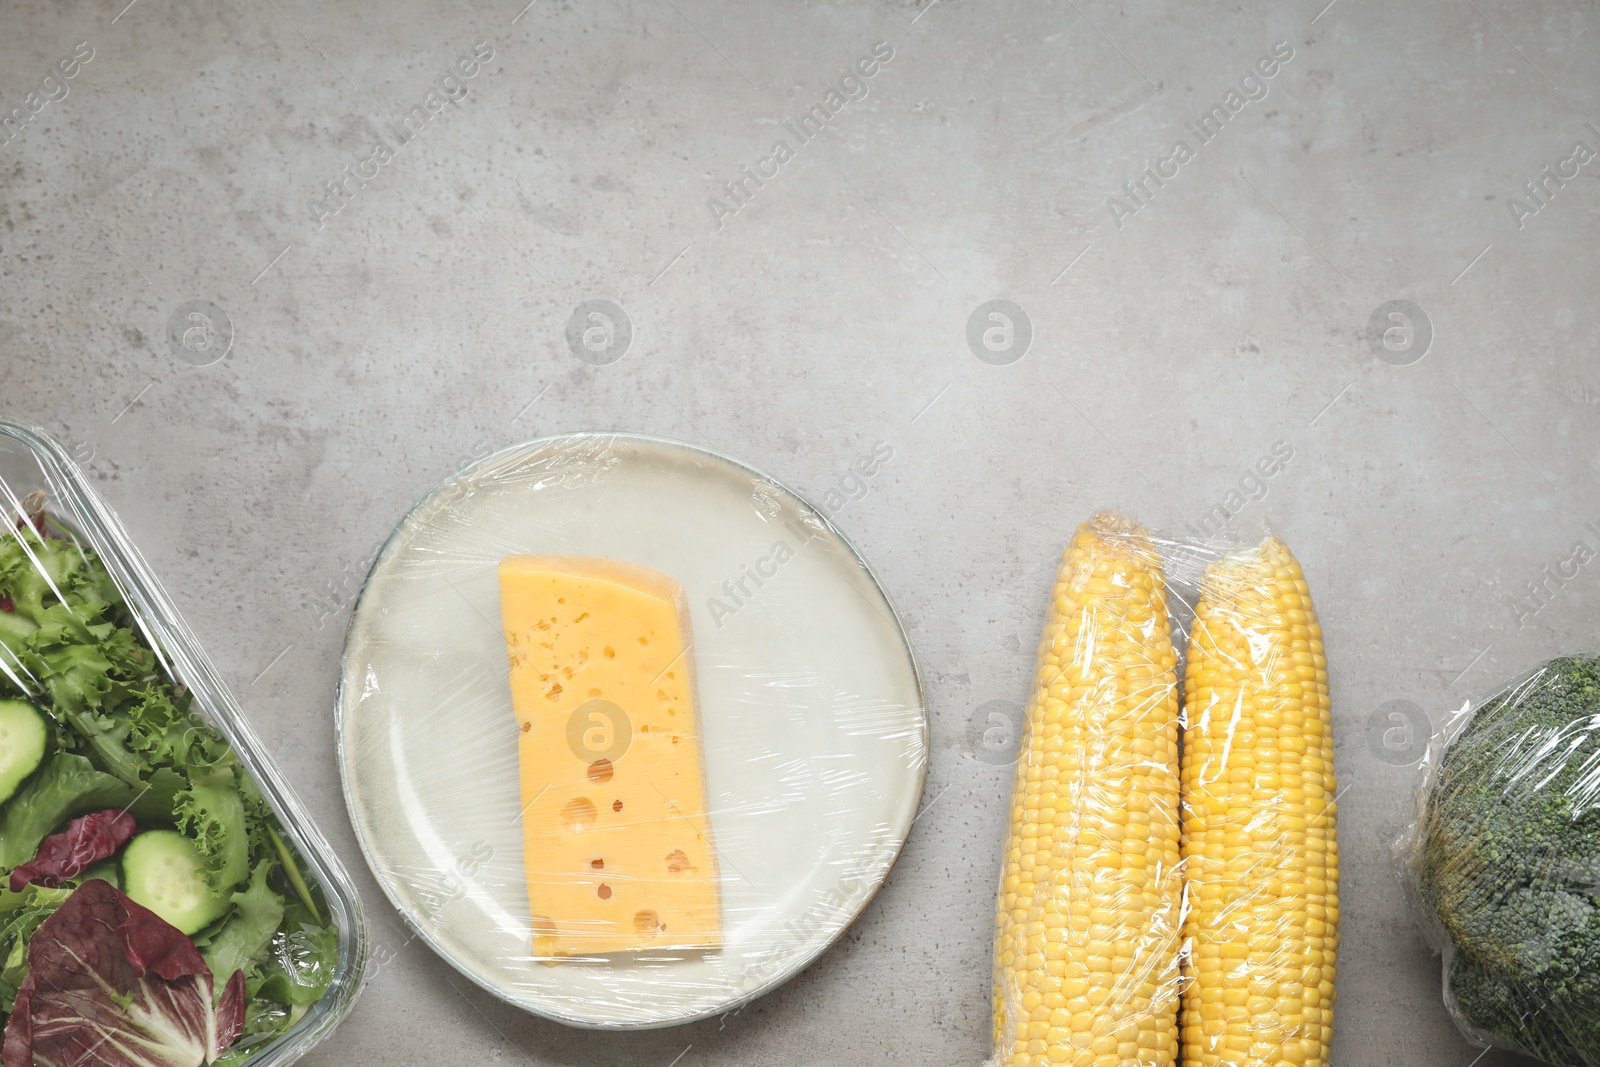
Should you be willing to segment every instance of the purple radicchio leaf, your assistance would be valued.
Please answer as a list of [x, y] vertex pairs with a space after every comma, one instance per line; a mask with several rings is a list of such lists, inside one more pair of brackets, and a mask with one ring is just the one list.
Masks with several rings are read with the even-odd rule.
[[193, 943], [180, 931], [103, 880], [94, 879], [81, 886], [37, 929], [29, 945], [28, 969], [3, 1035], [4, 1067], [197, 1067], [213, 1062], [237, 1037], [243, 1025], [246, 995], [242, 970], [232, 974], [219, 1001], [214, 1004], [214, 978]]
[[72, 820], [65, 831], [44, 838], [34, 859], [15, 868], [10, 875], [10, 889], [14, 894], [33, 882], [55, 889], [64, 881], [76, 877], [89, 867], [114, 853], [132, 837], [136, 829], [135, 820], [124, 810], [111, 809], [85, 815]]

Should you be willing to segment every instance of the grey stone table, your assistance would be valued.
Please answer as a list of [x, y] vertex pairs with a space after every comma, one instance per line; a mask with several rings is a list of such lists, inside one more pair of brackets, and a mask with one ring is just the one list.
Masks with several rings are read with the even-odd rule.
[[[382, 962], [353, 1015], [310, 1064], [975, 1065], [987, 1050], [991, 906], [1009, 777], [969, 748], [983, 705], [1023, 698], [1053, 562], [1075, 524], [1105, 505], [1169, 531], [1278, 532], [1297, 549], [1317, 595], [1334, 672], [1345, 899], [1336, 1062], [1353, 1066], [1467, 1067], [1478, 1055], [1448, 1023], [1435, 960], [1405, 914], [1388, 847], [1405, 820], [1425, 724], [1550, 653], [1595, 647], [1600, 580], [1588, 566], [1555, 583], [1544, 576], [1600, 537], [1600, 377], [1594, 243], [1600, 232], [1600, 12], [1573, 0], [1332, 1], [1285, 4], [868, 2], [466, 0], [357, 5], [285, 0], [22, 2], [0, 9], [0, 411], [44, 423], [84, 459], [242, 699], [255, 726], [359, 879]], [[503, 1007], [411, 939], [362, 864], [338, 789], [332, 705], [343, 627], [366, 560], [414, 498], [474, 456], [519, 439], [597, 427], [628, 429], [713, 445], [824, 501], [899, 603], [926, 676], [933, 745], [923, 814], [883, 893], [833, 951], [782, 989], [723, 1019], [647, 1034], [596, 1036]], [[849, 472], [882, 442], [893, 454], [869, 480]], [[1274, 448], [1290, 456], [1269, 479], [1250, 472]]]

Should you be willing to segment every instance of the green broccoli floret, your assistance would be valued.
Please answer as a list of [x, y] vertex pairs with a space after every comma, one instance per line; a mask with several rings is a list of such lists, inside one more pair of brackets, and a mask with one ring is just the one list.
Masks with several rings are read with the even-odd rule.
[[1419, 899], [1448, 944], [1446, 984], [1453, 1011], [1464, 1025], [1497, 1043], [1564, 1067], [1587, 1067], [1600, 1061], [1600, 658], [1580, 657], [1551, 660], [1521, 682], [1482, 705], [1445, 754], [1426, 798], [1417, 871]]

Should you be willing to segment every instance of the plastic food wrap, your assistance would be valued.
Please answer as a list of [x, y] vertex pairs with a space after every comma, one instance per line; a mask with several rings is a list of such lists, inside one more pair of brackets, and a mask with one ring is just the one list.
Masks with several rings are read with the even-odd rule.
[[1189, 905], [1184, 929], [1187, 985], [1183, 1005], [1184, 1061], [1192, 1065], [1300, 1064], [1326, 1067], [1332, 1035], [1338, 929], [1338, 852], [1329, 689], [1320, 629], [1299, 564], [1281, 541], [1270, 537], [1255, 548], [1226, 554], [1206, 567], [1187, 651], [1184, 718], [1183, 835]]
[[520, 445], [477, 462], [427, 496], [400, 525], [373, 565], [351, 623], [341, 686], [341, 762], [353, 823], [379, 883], [423, 939], [462, 973], [511, 1004], [574, 1025], [611, 1028], [660, 1026], [729, 1011], [792, 976], [828, 947], [873, 897], [907, 836], [921, 796], [928, 736], [916, 670], [896, 615], [870, 571], [824, 516], [768, 477], [696, 447], [628, 435], [581, 434]]
[[1159, 558], [1152, 543], [1130, 524], [1102, 516], [1080, 529], [1063, 559], [1039, 651], [1037, 679], [1028, 706], [997, 911], [995, 1006], [996, 1062], [1021, 1067], [1061, 1062], [1171, 1064], [1177, 1049], [1180, 919], [1178, 705], [1175, 665]]
[[1443, 956], [1444, 1000], [1459, 1028], [1474, 1043], [1510, 1049], [1564, 1067], [1600, 1065], [1600, 658], [1581, 656], [1549, 660], [1475, 707], [1467, 704], [1446, 722], [1424, 760], [1417, 819], [1397, 844], [1405, 886], [1427, 936]]
[[[1297, 562], [1276, 538], [1248, 550], [1157, 540], [1126, 519], [1102, 514], [1081, 527], [1063, 557], [1040, 649], [1018, 765], [997, 910], [994, 1065], [1190, 1065], [1327, 1064], [1337, 932], [1337, 855], [1328, 690], [1319, 629]], [[1181, 711], [1169, 603], [1190, 626]]]
[[138, 1048], [140, 1063], [289, 1064], [320, 1042], [349, 1011], [363, 979], [365, 928], [349, 878], [260, 748], [244, 716], [111, 511], [60, 447], [34, 427], [0, 421], [0, 718], [0, 867], [10, 872], [0, 893], [0, 1008], [6, 1015], [5, 1062], [133, 1063], [110, 1050]]

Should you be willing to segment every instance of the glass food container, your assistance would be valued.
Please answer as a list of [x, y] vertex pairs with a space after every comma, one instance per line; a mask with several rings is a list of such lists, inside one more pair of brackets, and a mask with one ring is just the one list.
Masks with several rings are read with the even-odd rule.
[[66, 530], [96, 552], [116, 582], [140, 631], [156, 652], [168, 679], [192, 693], [192, 710], [229, 741], [276, 816], [283, 831], [321, 888], [338, 933], [337, 963], [330, 986], [301, 1019], [248, 1058], [252, 1067], [282, 1067], [298, 1060], [329, 1035], [350, 1010], [363, 983], [368, 938], [358, 897], [345, 869], [262, 748], [245, 715], [117, 518], [66, 451], [42, 430], [28, 424], [0, 419], [0, 512], [17, 516], [30, 493], [47, 493], [45, 508], [54, 527]]

